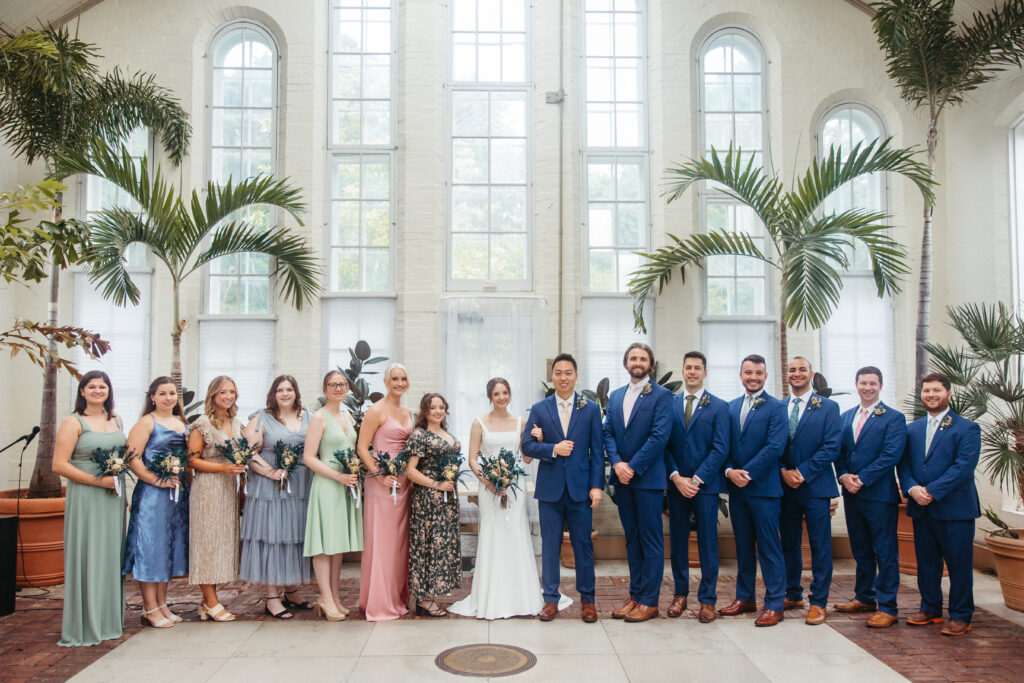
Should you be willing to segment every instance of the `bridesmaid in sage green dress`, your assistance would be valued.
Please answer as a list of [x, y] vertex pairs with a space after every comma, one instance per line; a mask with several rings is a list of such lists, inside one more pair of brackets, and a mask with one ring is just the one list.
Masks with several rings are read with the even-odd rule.
[[341, 603], [339, 594], [342, 553], [363, 550], [363, 535], [362, 510], [356, 506], [360, 475], [344, 473], [334, 455], [338, 450], [354, 456], [356, 435], [353, 420], [341, 403], [348, 391], [347, 379], [341, 372], [331, 371], [324, 377], [323, 388], [327, 399], [324, 407], [313, 414], [307, 433], [304, 450], [304, 464], [315, 474], [309, 496], [304, 551], [304, 555], [311, 558], [320, 594], [317, 603], [318, 612], [330, 621], [344, 620], [350, 611]]
[[113, 393], [109, 377], [103, 371], [92, 371], [85, 374], [79, 384], [74, 413], [62, 422], [57, 433], [53, 461], [53, 472], [68, 479], [65, 508], [64, 538], [65, 586], [61, 638], [58, 644], [62, 646], [96, 645], [103, 640], [120, 638], [124, 624], [125, 590], [120, 568], [124, 549], [126, 500], [122, 477], [115, 494], [114, 476], [100, 476], [100, 466], [91, 460], [95, 450], [124, 446], [126, 442], [120, 418], [113, 413]]

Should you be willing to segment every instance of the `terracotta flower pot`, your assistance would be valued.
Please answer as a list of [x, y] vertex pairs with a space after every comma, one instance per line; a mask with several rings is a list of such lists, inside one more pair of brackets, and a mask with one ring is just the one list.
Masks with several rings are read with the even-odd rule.
[[54, 585], [64, 583], [64, 541], [63, 537], [65, 498], [19, 498], [27, 489], [0, 491], [0, 515], [19, 515], [19, 528], [17, 574], [17, 587]]
[[[573, 550], [571, 545], [569, 533], [564, 530], [560, 553], [560, 562], [563, 567], [575, 569], [575, 559]], [[595, 539], [599, 533], [596, 529], [591, 532], [591, 542]]]
[[1013, 529], [1019, 535], [1018, 539], [989, 535], [985, 537], [986, 544], [992, 553], [995, 561], [999, 581], [1005, 604], [1009, 608], [1020, 611], [1024, 611], [1024, 529]]
[[[900, 573], [917, 576], [917, 568], [912, 519], [906, 513], [907, 503], [903, 502], [898, 507], [897, 530], [899, 565]], [[943, 576], [948, 576], [948, 569], [943, 565]]]

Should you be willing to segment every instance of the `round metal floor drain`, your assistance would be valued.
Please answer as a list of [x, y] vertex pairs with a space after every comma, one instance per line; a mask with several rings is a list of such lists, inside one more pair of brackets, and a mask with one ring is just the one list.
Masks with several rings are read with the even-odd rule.
[[532, 668], [536, 663], [536, 656], [525, 649], [509, 645], [481, 643], [461, 646], [449, 649], [439, 654], [435, 659], [436, 666], [447, 672], [463, 676], [494, 677], [513, 675]]

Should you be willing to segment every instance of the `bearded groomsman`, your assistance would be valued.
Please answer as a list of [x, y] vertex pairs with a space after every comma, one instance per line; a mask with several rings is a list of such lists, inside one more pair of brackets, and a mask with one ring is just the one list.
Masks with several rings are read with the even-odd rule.
[[611, 483], [615, 486], [617, 507], [625, 534], [626, 548], [630, 576], [629, 595], [622, 605], [612, 613], [613, 618], [621, 618], [629, 622], [642, 622], [657, 616], [659, 596], [664, 566], [664, 548], [662, 514], [662, 502], [666, 488], [665, 451], [672, 425], [672, 393], [652, 381], [650, 376], [654, 365], [653, 351], [648, 345], [638, 342], [630, 345], [624, 354], [623, 364], [630, 376], [630, 383], [612, 392], [607, 406], [603, 432], [605, 450], [612, 467]]
[[783, 457], [784, 467], [781, 471], [784, 487], [781, 509], [780, 530], [786, 573], [785, 609], [801, 608], [804, 604], [801, 582], [802, 564], [802, 523], [806, 523], [812, 559], [812, 580], [808, 595], [809, 605], [805, 623], [815, 625], [825, 623], [826, 609], [833, 569], [830, 502], [839, 495], [833, 464], [839, 453], [841, 436], [839, 407], [837, 403], [814, 392], [811, 387], [812, 371], [811, 363], [805, 358], [797, 356], [790, 362], [787, 373], [791, 393], [784, 403], [788, 417], [789, 441]]
[[730, 456], [724, 473], [728, 480], [730, 515], [735, 536], [738, 569], [735, 601], [718, 612], [726, 617], [756, 611], [755, 589], [756, 565], [759, 559], [765, 586], [764, 609], [755, 622], [755, 626], [773, 626], [782, 620], [786, 579], [779, 532], [780, 502], [783, 492], [779, 471], [788, 436], [786, 411], [781, 401], [769, 395], [763, 388], [768, 375], [764, 357], [755, 354], [747, 356], [741, 364], [740, 378], [747, 392], [729, 403], [731, 443]]
[[928, 414], [908, 426], [906, 447], [898, 469], [901, 488], [908, 499], [907, 512], [913, 523], [918, 585], [921, 598], [920, 611], [906, 620], [909, 625], [918, 626], [943, 622], [941, 583], [944, 562], [948, 569], [950, 586], [948, 605], [950, 620], [940, 633], [951, 636], [961, 636], [970, 631], [973, 612], [973, 542], [976, 518], [980, 516], [980, 506], [973, 473], [979, 460], [981, 442], [979, 425], [950, 411], [951, 382], [944, 374], [932, 373], [922, 378], [921, 400]]
[[718, 530], [718, 495], [727, 491], [722, 469], [730, 449], [730, 433], [728, 403], [705, 390], [703, 385], [707, 375], [707, 359], [700, 351], [691, 351], [685, 354], [682, 371], [686, 391], [672, 398], [674, 419], [665, 462], [669, 480], [668, 503], [670, 526], [671, 560], [674, 582], [674, 597], [666, 613], [669, 617], [679, 617], [686, 608], [689, 591], [689, 540], [691, 515], [695, 518], [701, 577], [697, 595], [700, 606], [698, 618], [703, 624], [715, 620], [716, 588], [719, 569]]
[[867, 366], [856, 371], [856, 386], [860, 399], [860, 405], [843, 413], [841, 450], [834, 466], [842, 488], [847, 529], [853, 557], [856, 563], [854, 597], [846, 603], [833, 605], [836, 610], [843, 613], [874, 612], [865, 624], [872, 628], [887, 628], [897, 621], [897, 594], [899, 583], [897, 520], [900, 497], [894, 470], [904, 452], [907, 431], [905, 415], [881, 402], [879, 396], [883, 385], [882, 372], [877, 367]]

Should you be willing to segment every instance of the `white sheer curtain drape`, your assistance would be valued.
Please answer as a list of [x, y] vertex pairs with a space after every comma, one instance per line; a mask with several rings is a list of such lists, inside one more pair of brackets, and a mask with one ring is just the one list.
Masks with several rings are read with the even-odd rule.
[[[513, 394], [509, 412], [526, 417], [533, 402], [543, 397], [541, 382], [545, 379], [544, 341], [546, 337], [546, 300], [535, 297], [441, 297], [438, 306], [442, 377], [441, 391], [450, 403], [449, 430], [462, 442], [467, 461], [470, 428], [474, 418], [490, 411], [490, 405], [486, 393], [486, 383], [491, 377], [499, 376], [508, 380]], [[531, 521], [536, 519], [536, 504], [531, 495], [529, 502]], [[536, 463], [527, 468], [532, 478], [536, 470]]]

